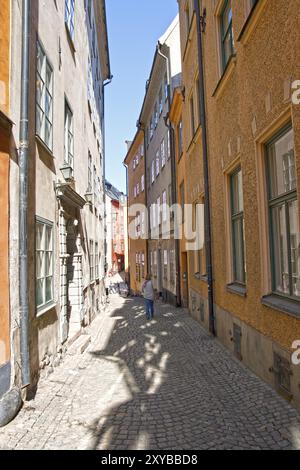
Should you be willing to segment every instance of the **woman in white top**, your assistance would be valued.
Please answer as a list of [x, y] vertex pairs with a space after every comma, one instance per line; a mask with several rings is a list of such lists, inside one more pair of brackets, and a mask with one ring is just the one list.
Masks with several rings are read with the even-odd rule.
[[155, 298], [154, 294], [154, 290], [152, 282], [151, 277], [148, 273], [143, 284], [142, 288], [142, 292], [144, 296], [146, 309], [146, 314], [147, 320], [152, 320], [154, 316], [154, 298]]

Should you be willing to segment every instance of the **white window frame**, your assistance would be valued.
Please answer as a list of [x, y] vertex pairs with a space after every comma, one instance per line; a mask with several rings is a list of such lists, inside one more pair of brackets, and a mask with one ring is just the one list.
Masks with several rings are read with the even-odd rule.
[[[37, 235], [36, 238], [35, 248], [36, 258], [36, 268], [37, 266], [37, 261], [38, 253], [42, 254], [41, 272], [42, 276], [38, 276], [37, 267], [35, 276], [36, 282], [36, 306], [38, 314], [42, 312], [45, 308], [54, 304], [54, 249], [54, 223], [39, 217], [36, 217], [36, 234], [38, 225], [42, 227], [41, 247], [37, 247]], [[38, 288], [37, 283], [42, 280], [43, 282], [43, 302], [40, 304], [37, 303], [37, 290]], [[51, 298], [48, 300], [46, 300], [47, 283], [47, 279], [50, 279], [52, 292]], [[46, 230], [50, 228], [51, 234], [51, 242], [49, 247], [46, 246]], [[46, 259], [48, 253], [52, 253], [51, 260], [49, 267], [49, 272], [46, 271], [47, 266]]]
[[[53, 69], [39, 40], [37, 40], [36, 88], [36, 133], [40, 139], [44, 142], [47, 147], [52, 151], [53, 147], [53, 79]], [[47, 126], [49, 130], [49, 138], [46, 137]], [[41, 55], [41, 61], [39, 61], [39, 55]], [[38, 92], [39, 88], [40, 84], [40, 93]], [[40, 119], [40, 124], [38, 124]]]

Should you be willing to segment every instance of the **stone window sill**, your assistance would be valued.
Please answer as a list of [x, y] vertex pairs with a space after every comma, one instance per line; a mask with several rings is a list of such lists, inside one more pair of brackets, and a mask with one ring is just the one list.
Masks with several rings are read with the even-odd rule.
[[233, 283], [226, 286], [227, 291], [230, 293], [238, 295], [245, 298], [247, 295], [247, 289], [245, 285], [242, 285], [237, 283]]
[[267, 307], [272, 308], [280, 312], [286, 313], [292, 316], [294, 316], [298, 318], [300, 317], [300, 302], [274, 294], [272, 294], [262, 298], [262, 304]]
[[57, 305], [55, 301], [52, 301], [46, 305], [37, 309], [37, 315], [36, 313], [37, 318], [38, 318], [46, 314], [50, 311], [54, 309], [56, 306]]
[[230, 58], [222, 75], [218, 82], [216, 87], [212, 95], [212, 97], [218, 99], [221, 95], [233, 72], [235, 68], [237, 59], [235, 52]]
[[47, 145], [40, 137], [37, 133], [36, 135], [36, 141], [39, 146], [41, 146], [46, 153], [53, 158], [54, 158], [54, 156], [53, 152]]

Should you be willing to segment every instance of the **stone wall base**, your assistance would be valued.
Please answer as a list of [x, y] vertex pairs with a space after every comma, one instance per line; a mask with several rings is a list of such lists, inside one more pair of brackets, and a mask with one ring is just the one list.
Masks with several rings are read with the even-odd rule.
[[[228, 349], [235, 355], [237, 359], [243, 363], [251, 370], [263, 380], [270, 385], [284, 398], [299, 409], [300, 407], [300, 365], [297, 366], [291, 363], [291, 352], [280, 345], [254, 328], [245, 323], [230, 312], [226, 311], [215, 305], [216, 325], [217, 339]], [[190, 291], [190, 310], [191, 316], [203, 326], [207, 330], [209, 330], [208, 303], [206, 298], [201, 297], [197, 292], [192, 289]]]

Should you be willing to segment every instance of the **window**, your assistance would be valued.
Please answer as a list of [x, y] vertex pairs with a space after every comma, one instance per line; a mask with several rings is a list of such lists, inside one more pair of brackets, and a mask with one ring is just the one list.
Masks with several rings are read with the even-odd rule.
[[97, 182], [98, 184], [97, 171], [95, 164], [93, 169], [94, 181], [94, 202], [96, 205], [97, 195]]
[[196, 87], [197, 105], [197, 120], [198, 118], [197, 125], [200, 126], [201, 124], [201, 116], [200, 99], [200, 83], [199, 76], [196, 81]]
[[183, 150], [183, 128], [182, 119], [181, 119], [178, 126], [178, 153], [179, 153], [178, 157], [180, 158], [182, 156]]
[[140, 186], [138, 182], [136, 187], [137, 197], [140, 193]]
[[137, 153], [136, 158], [136, 168], [139, 164], [139, 156]]
[[[200, 277], [207, 276], [206, 253], [205, 246], [205, 240], [204, 238], [202, 248], [198, 247], [199, 249], [194, 251], [194, 272], [195, 276]], [[200, 203], [203, 207], [205, 203], [204, 197], [200, 202], [196, 202], [193, 206], [193, 230], [196, 234], [196, 240], [200, 245], [200, 232], [199, 225], [203, 227], [204, 231], [203, 223], [200, 217], [199, 208]]]
[[134, 188], [133, 193], [135, 199], [137, 196], [137, 189], [135, 185]]
[[175, 250], [170, 250], [170, 262], [169, 260], [170, 268], [170, 284], [173, 286], [175, 286]]
[[95, 280], [95, 276], [94, 261], [95, 260], [94, 255], [94, 241], [92, 240], [90, 240], [90, 252], [89, 256], [90, 268], [90, 282], [92, 282]]
[[166, 72], [164, 79], [164, 86], [165, 100], [169, 99], [168, 98], [168, 77]]
[[154, 117], [152, 114], [150, 124], [150, 141], [153, 137], [154, 131]]
[[65, 0], [65, 23], [67, 27], [69, 32], [72, 39], [74, 39], [74, 26], [75, 6], [75, 0]]
[[87, 8], [89, 20], [89, 21], [91, 25], [91, 6], [92, 0], [87, 0]]
[[99, 278], [99, 249], [97, 241], [95, 244], [95, 279], [98, 280]]
[[158, 123], [158, 105], [159, 104], [155, 103], [154, 114], [154, 122], [155, 128], [157, 127]]
[[167, 222], [167, 192], [165, 191], [163, 191], [162, 198], [162, 208], [163, 222]]
[[267, 145], [266, 152], [269, 195], [269, 208], [270, 212], [272, 277], [273, 290], [277, 293], [298, 298], [300, 297], [300, 257], [299, 248], [300, 244], [299, 225], [299, 217], [296, 184], [296, 175], [294, 151], [294, 137], [292, 128], [289, 128], [284, 130], [271, 141]]
[[156, 209], [157, 211], [157, 217], [156, 219], [157, 225], [158, 227], [161, 223], [161, 201], [159, 196], [157, 199]]
[[221, 34], [222, 48], [223, 69], [224, 71], [230, 59], [234, 52], [234, 42], [232, 22], [232, 13], [231, 0], [226, 0], [224, 6], [221, 16]]
[[37, 134], [47, 146], [52, 151], [53, 141], [52, 131], [53, 125], [53, 71], [43, 50], [39, 42], [37, 42], [37, 56], [36, 101], [36, 132]]
[[74, 147], [73, 124], [73, 115], [71, 110], [66, 100], [65, 103], [65, 145], [64, 149], [65, 153], [65, 163], [68, 164], [74, 171]]
[[92, 187], [92, 157], [89, 151], [88, 160], [88, 192], [92, 193], [93, 188]]
[[157, 151], [156, 154], [156, 177], [158, 177], [160, 172], [160, 158], [159, 151]]
[[188, 38], [190, 26], [190, 13], [189, 4], [189, 0], [188, 0], [186, 4], [185, 11], [185, 15], [186, 29], [187, 33], [186, 34]]
[[141, 256], [141, 278], [144, 279], [145, 277], [145, 253], [142, 253]]
[[142, 175], [141, 180], [141, 191], [144, 192], [145, 188], [145, 179], [144, 175]]
[[230, 176], [231, 186], [231, 212], [232, 234], [233, 269], [233, 282], [242, 284], [246, 283], [245, 249], [244, 228], [243, 185], [241, 168], [239, 168]]
[[180, 186], [180, 201], [182, 212], [182, 223], [184, 223], [185, 219], [185, 191], [184, 184], [183, 182]]
[[163, 93], [162, 88], [161, 86], [159, 93], [159, 114], [160, 116], [163, 110]]
[[145, 214], [144, 210], [141, 214], [141, 234], [144, 235], [145, 235]]
[[139, 258], [139, 253], [136, 253], [136, 281], [139, 281], [140, 277], [140, 273]]
[[191, 134], [191, 138], [193, 138], [195, 134], [195, 121], [194, 104], [194, 99], [192, 94], [189, 101], [190, 112], [190, 116]]
[[161, 143], [160, 154], [161, 152], [161, 160], [162, 168], [164, 167], [166, 163], [166, 158], [165, 145], [165, 141], [164, 139]]
[[168, 279], [168, 251], [166, 250], [164, 250], [164, 271], [163, 269], [164, 280], [167, 281]]
[[168, 161], [171, 157], [171, 143], [170, 136], [170, 132], [168, 129], [167, 138], [167, 153]]
[[45, 307], [53, 302], [54, 298], [54, 293], [53, 260], [53, 224], [50, 222], [42, 221], [37, 218], [36, 225], [36, 305], [38, 310]]
[[151, 180], [152, 184], [154, 183], [155, 179], [155, 163], [153, 159], [151, 166]]
[[142, 159], [144, 155], [144, 146], [145, 145], [141, 144], [140, 149], [140, 155]]

